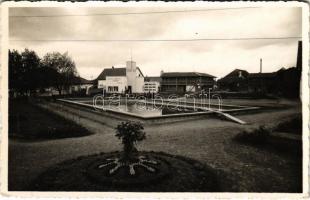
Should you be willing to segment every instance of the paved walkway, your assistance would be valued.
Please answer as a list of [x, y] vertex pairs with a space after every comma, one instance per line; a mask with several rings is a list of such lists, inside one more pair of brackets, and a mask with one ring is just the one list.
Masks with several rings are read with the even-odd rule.
[[[266, 185], [277, 184], [281, 189], [281, 181], [274, 183], [269, 182], [269, 176], [284, 176], [275, 171], [264, 170], [259, 166], [255, 166], [247, 165], [229, 153], [229, 145], [233, 136], [243, 130], [252, 129], [261, 125], [272, 125], [284, 118], [301, 111], [295, 108], [286, 109], [272, 112], [258, 113], [254, 115], [240, 115], [239, 118], [249, 123], [248, 125], [241, 125], [231, 122], [218, 119], [203, 119], [165, 124], [155, 126], [151, 125], [146, 126], [147, 139], [137, 146], [139, 150], [152, 151], [162, 151], [167, 153], [185, 156], [196, 159], [228, 174], [230, 179], [239, 181], [233, 184], [225, 181], [221, 183], [227, 190], [234, 191], [256, 191], [257, 185], [257, 181], [251, 179], [251, 175], [259, 173], [262, 177], [261, 182]], [[118, 119], [108, 118], [105, 119], [105, 123], [101, 123], [95, 120], [77, 117], [76, 112], [73, 108], [68, 108], [61, 110], [53, 108], [51, 103], [51, 109], [67, 118], [75, 120], [95, 133], [96, 134], [84, 137], [44, 141], [33, 141], [9, 140], [9, 183], [12, 190], [22, 190], [34, 180], [37, 176], [48, 168], [62, 161], [75, 158], [81, 156], [93, 154], [101, 152], [107, 152], [121, 150], [121, 145], [119, 140], [114, 136], [115, 132], [113, 128], [118, 123]], [[278, 157], [271, 155], [277, 161]]]

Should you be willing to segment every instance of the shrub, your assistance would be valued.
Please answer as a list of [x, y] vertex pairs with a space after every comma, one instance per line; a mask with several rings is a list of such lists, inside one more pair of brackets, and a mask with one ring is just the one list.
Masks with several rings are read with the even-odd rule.
[[122, 159], [126, 161], [130, 161], [132, 158], [132, 154], [138, 150], [135, 148], [135, 144], [139, 141], [141, 141], [145, 139], [146, 138], [143, 125], [139, 122], [127, 121], [125, 122], [121, 122], [121, 124], [117, 125], [116, 130], [116, 137], [117, 137], [122, 140], [123, 148], [123, 157]]
[[301, 134], [302, 132], [302, 116], [300, 115], [298, 116], [297, 116], [288, 121], [283, 122], [278, 125], [275, 129], [275, 131], [285, 132], [289, 132], [297, 134]]
[[234, 139], [239, 142], [251, 144], [265, 144], [267, 141], [270, 135], [270, 130], [263, 126], [258, 127], [260, 128], [253, 130], [255, 131], [250, 132], [244, 131], [235, 136], [235, 138]]

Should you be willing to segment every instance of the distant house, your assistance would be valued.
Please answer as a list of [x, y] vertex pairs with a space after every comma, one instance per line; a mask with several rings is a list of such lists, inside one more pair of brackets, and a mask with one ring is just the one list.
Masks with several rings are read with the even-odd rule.
[[235, 69], [224, 77], [219, 80], [218, 81], [218, 85], [220, 90], [237, 91], [247, 91], [248, 89], [248, 78], [249, 74], [246, 70], [236, 69]]
[[237, 92], [247, 92], [266, 93], [270, 93], [275, 91], [278, 86], [277, 79], [277, 72], [269, 73], [249, 73], [245, 70], [237, 69], [235, 69], [224, 77], [218, 80], [218, 85], [220, 90], [224, 91]]
[[270, 73], [250, 73], [248, 76], [248, 88], [249, 92], [268, 93], [272, 93], [276, 91], [277, 89], [277, 72], [274, 72]]
[[214, 88], [215, 84], [215, 79], [216, 77], [205, 73], [193, 72], [165, 72], [167, 73], [162, 72], [161, 76], [162, 80], [161, 87], [161, 92], [173, 92], [177, 93], [198, 92], [202, 90], [208, 91], [208, 88]]
[[108, 93], [143, 93], [144, 80], [144, 76], [139, 67], [136, 66], [136, 62], [132, 61], [127, 61], [126, 63], [126, 67], [122, 68], [115, 68], [113, 67], [109, 68], [105, 68], [97, 78], [96, 80], [98, 85], [98, 88], [102, 88], [103, 89]]
[[161, 77], [145, 77], [144, 80], [144, 84], [143, 89], [145, 93], [158, 93], [160, 88], [161, 82], [162, 81]]
[[73, 82], [72, 80], [72, 85], [70, 86], [69, 93], [76, 92], [78, 92], [82, 90], [85, 90], [85, 92], [91, 87], [93, 86], [93, 81], [87, 80], [81, 77], [74, 77]]

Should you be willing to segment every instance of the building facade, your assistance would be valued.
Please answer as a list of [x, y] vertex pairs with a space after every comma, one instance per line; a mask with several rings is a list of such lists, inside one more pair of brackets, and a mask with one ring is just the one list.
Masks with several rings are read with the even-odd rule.
[[144, 92], [143, 88], [144, 84], [144, 77], [139, 67], [136, 66], [136, 62], [132, 61], [127, 61], [126, 64], [126, 68], [105, 68], [96, 80], [97, 80], [98, 88], [104, 89], [107, 93], [142, 93]]
[[164, 73], [164, 71], [161, 75], [162, 80], [161, 87], [161, 92], [186, 93], [193, 93], [203, 91], [201, 90], [206, 91], [210, 88], [214, 89], [215, 85], [215, 79], [216, 77], [205, 73], [191, 72], [172, 72]]
[[144, 93], [158, 93], [160, 89], [161, 81], [161, 77], [145, 77], [144, 81], [144, 85], [143, 90], [144, 88]]

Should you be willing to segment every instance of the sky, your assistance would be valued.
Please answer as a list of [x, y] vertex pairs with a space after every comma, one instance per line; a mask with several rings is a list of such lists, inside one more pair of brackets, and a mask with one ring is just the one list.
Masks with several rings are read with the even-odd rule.
[[[105, 41], [109, 40], [176, 40], [210, 38], [248, 38], [301, 37], [301, 27], [302, 17], [301, 8], [294, 7], [270, 8], [249, 8], [205, 11], [207, 9], [217, 9], [208, 7], [191, 8], [187, 7], [102, 7], [67, 8], [63, 7], [53, 8], [9, 8], [9, 48], [21, 51], [26, 48], [36, 51], [41, 58], [47, 53], [57, 51], [62, 53], [67, 52], [75, 62], [78, 71], [81, 77], [88, 79], [95, 79], [104, 68], [117, 67], [124, 67], [127, 60], [134, 60], [146, 76], [159, 76], [161, 69], [165, 72], [188, 72], [192, 71], [207, 73], [220, 78], [237, 68], [246, 70], [251, 73], [259, 72], [260, 58], [263, 58], [263, 72], [270, 72], [275, 71], [283, 67], [288, 68], [296, 65], [297, 49], [298, 38], [278, 40], [273, 39], [263, 40], [228, 40], [186, 41], [126, 41]], [[151, 13], [160, 11], [195, 10], [205, 10], [204, 11], [186, 12]], [[39, 16], [37, 17], [12, 17], [14, 16]], [[127, 14], [123, 13], [147, 13], [145, 14]], [[84, 40], [84, 42], [78, 41], [67, 41], [70, 40]], [[97, 14], [114, 14], [112, 15], [95, 15]], [[104, 41], [88, 41], [90, 40], [106, 40]], [[61, 40], [56, 42], [46, 40]], [[59, 17], [45, 17], [53, 15]]]

